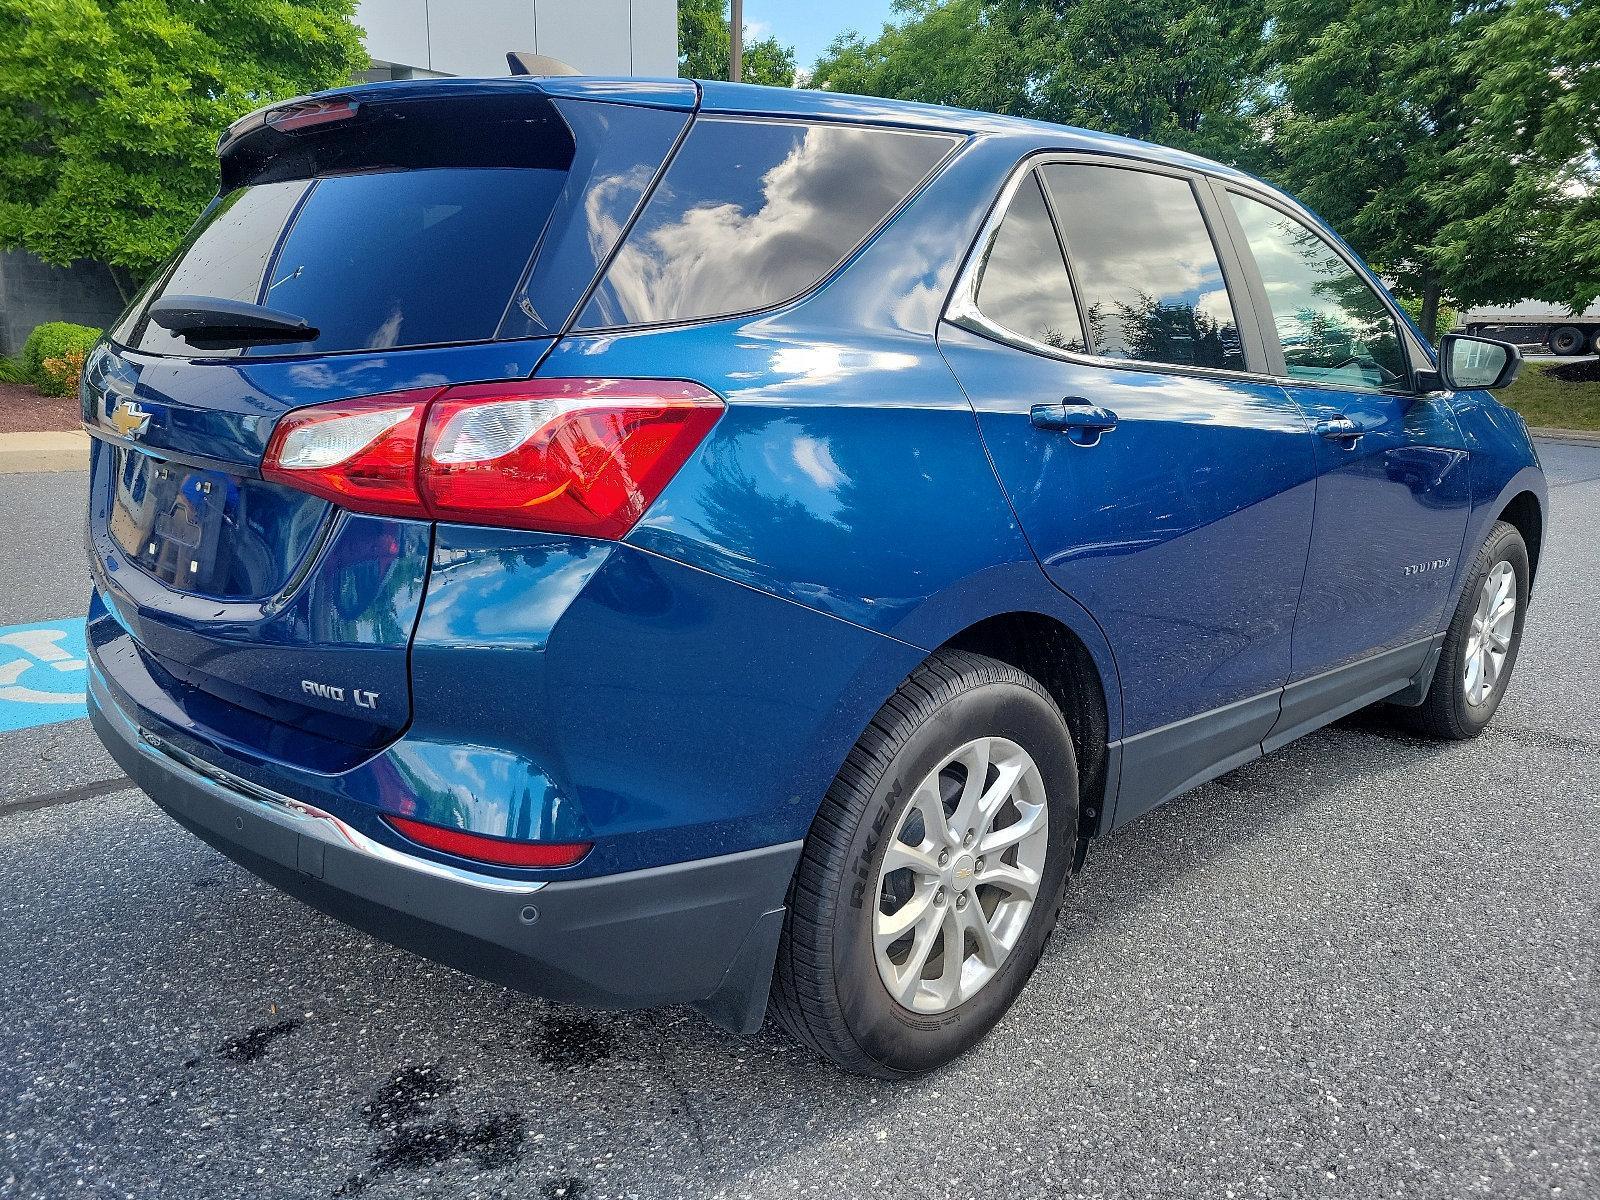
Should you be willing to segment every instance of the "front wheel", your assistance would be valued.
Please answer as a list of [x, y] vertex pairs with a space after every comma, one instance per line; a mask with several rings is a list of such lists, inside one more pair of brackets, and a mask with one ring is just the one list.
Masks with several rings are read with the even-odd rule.
[[1513, 525], [1497, 521], [1477, 557], [1448, 630], [1432, 682], [1422, 705], [1413, 711], [1413, 721], [1426, 735], [1445, 740], [1461, 740], [1477, 736], [1491, 719], [1505, 693], [1519, 651], [1531, 579], [1528, 552], [1522, 536]]
[[819, 809], [792, 885], [773, 998], [774, 1015], [792, 1036], [846, 1070], [892, 1079], [921, 1073], [943, 1065], [973, 1046], [1004, 1016], [1027, 980], [1054, 925], [1078, 833], [1077, 769], [1071, 738], [1057, 705], [1036, 681], [1009, 665], [972, 653], [943, 651], [924, 663], [880, 710], [851, 753]]

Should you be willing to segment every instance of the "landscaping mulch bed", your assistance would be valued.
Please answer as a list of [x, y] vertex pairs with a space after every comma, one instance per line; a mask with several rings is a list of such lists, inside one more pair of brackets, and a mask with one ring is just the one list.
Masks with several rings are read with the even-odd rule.
[[1547, 374], [1568, 383], [1593, 383], [1600, 382], [1600, 358], [1593, 358], [1585, 360], [1546, 368]]
[[60, 397], [47, 397], [25, 385], [0, 383], [0, 433], [66, 431], [80, 428], [81, 422], [79, 402], [76, 396]]

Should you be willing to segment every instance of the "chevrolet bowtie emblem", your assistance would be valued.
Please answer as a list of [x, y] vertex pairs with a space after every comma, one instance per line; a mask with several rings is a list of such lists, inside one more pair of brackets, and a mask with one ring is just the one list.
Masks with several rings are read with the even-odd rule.
[[116, 406], [111, 415], [111, 422], [115, 430], [124, 438], [133, 439], [140, 437], [147, 431], [152, 413], [142, 409], [135, 401], [127, 400]]

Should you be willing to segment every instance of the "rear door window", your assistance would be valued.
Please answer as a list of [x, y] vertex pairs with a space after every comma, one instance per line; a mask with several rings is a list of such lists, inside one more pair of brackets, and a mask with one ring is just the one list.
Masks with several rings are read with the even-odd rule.
[[979, 280], [976, 302], [981, 315], [1003, 328], [1030, 341], [1060, 350], [1084, 352], [1086, 345], [1066, 263], [1036, 175], [1031, 171], [1018, 187], [993, 240]]
[[1327, 241], [1299, 221], [1269, 205], [1237, 193], [1227, 193], [1262, 278], [1289, 378], [1324, 385], [1378, 390], [1406, 386], [1410, 373], [1396, 320], [1371, 285], [1357, 273]]
[[1093, 353], [1107, 358], [1215, 369], [1245, 370], [1246, 361], [1233, 307], [1219, 259], [1191, 184], [1183, 178], [1127, 168], [1060, 162], [1041, 168], [1071, 261]]
[[[382, 171], [246, 186], [224, 196], [204, 217], [170, 273], [149, 296], [197, 294], [253, 302], [301, 316], [321, 332], [315, 340], [294, 345], [257, 346], [241, 352], [250, 356], [366, 350], [492, 339], [567, 177], [564, 169], [482, 168]], [[240, 349], [202, 350], [144, 319], [134, 327], [130, 345], [139, 350], [190, 357], [239, 356]]]
[[703, 118], [697, 120], [601, 281], [577, 324], [581, 330], [682, 321], [763, 309], [795, 297], [819, 282], [855, 250], [924, 180], [957, 141], [954, 137], [838, 124]]

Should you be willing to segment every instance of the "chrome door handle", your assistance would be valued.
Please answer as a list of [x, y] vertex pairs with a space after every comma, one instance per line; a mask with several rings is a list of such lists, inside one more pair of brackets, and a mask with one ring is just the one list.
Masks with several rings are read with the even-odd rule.
[[1115, 429], [1118, 423], [1118, 416], [1109, 409], [1092, 405], [1078, 398], [1069, 397], [1063, 403], [1034, 405], [1030, 411], [1032, 425], [1042, 429], [1065, 432], [1077, 445], [1094, 446], [1103, 434]]
[[1327, 440], [1345, 442], [1352, 444], [1363, 436], [1363, 431], [1357, 423], [1347, 417], [1340, 416], [1318, 422], [1315, 426], [1315, 430], [1318, 435]]

